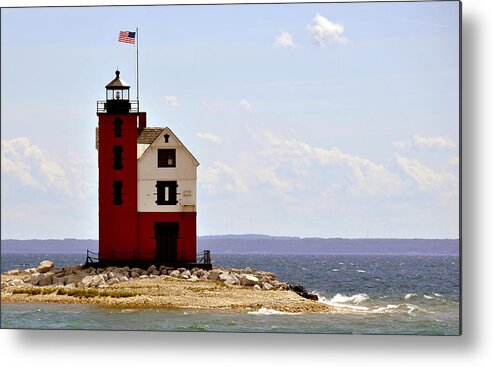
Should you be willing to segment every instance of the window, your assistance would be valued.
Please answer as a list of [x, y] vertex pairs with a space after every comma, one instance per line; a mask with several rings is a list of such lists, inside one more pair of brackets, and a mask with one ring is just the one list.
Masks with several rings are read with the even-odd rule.
[[122, 181], [114, 181], [113, 184], [113, 204], [116, 205], [122, 205], [123, 201], [122, 200], [122, 188], [123, 186]]
[[156, 205], [177, 205], [177, 186], [178, 186], [176, 181], [157, 181], [156, 185], [157, 189], [157, 196]]
[[174, 149], [158, 149], [158, 167], [176, 167], [176, 150]]
[[121, 170], [123, 167], [122, 160], [122, 156], [123, 150], [122, 146], [115, 146], [113, 149], [114, 157], [114, 161], [113, 168], [116, 170]]
[[116, 118], [113, 123], [114, 125], [114, 137], [121, 137], [122, 135], [122, 126], [123, 122], [120, 118]]

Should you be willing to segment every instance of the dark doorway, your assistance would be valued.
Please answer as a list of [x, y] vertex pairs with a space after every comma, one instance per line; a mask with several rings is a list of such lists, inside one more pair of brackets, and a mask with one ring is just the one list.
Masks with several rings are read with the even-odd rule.
[[179, 230], [179, 222], [156, 222], [154, 226], [156, 242], [156, 257], [158, 261], [165, 262], [175, 262], [177, 259], [177, 242]]

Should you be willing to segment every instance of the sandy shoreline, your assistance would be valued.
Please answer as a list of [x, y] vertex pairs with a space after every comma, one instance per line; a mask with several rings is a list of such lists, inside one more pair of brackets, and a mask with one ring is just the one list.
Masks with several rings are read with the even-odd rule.
[[[88, 304], [106, 307], [125, 308], [169, 309], [186, 308], [225, 309], [248, 312], [265, 308], [285, 312], [311, 312], [326, 313], [334, 311], [332, 306], [302, 297], [293, 291], [276, 289], [266, 290], [257, 290], [253, 288], [233, 285], [227, 285], [219, 281], [204, 280], [194, 281], [179, 279], [168, 276], [160, 276], [155, 278], [134, 279], [121, 283], [90, 288], [71, 288], [63, 286], [39, 286], [11, 285], [3, 287], [1, 294], [1, 303], [43, 303], [66, 304]], [[21, 280], [23, 276], [2, 274], [2, 282]]]

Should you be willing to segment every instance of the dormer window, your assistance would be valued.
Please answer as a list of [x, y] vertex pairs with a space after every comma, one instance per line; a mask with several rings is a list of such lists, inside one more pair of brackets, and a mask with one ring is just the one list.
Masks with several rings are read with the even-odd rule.
[[176, 150], [174, 149], [158, 149], [158, 163], [157, 167], [176, 167]]

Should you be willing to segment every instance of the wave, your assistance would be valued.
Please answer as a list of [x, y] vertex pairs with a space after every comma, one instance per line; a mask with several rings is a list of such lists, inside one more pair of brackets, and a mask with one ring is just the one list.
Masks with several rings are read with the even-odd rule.
[[366, 271], [365, 270], [357, 269], [356, 271], [360, 273], [366, 273]]
[[298, 315], [302, 313], [285, 312], [273, 309], [265, 308], [263, 307], [256, 311], [252, 311], [248, 312], [248, 314], [257, 315]]
[[361, 303], [369, 299], [368, 294], [358, 294], [351, 296], [347, 296], [339, 294], [339, 293], [329, 299], [325, 297], [320, 295], [315, 292], [319, 299], [319, 302], [333, 306], [336, 310], [341, 309], [347, 309], [358, 312], [366, 311], [370, 308], [362, 306], [357, 306]]
[[[409, 315], [413, 315], [421, 313], [434, 313], [410, 303], [388, 304], [383, 306], [379, 305], [372, 305], [364, 306], [360, 304], [367, 301], [371, 298], [366, 294], [358, 294], [350, 296], [338, 294], [329, 299], [316, 293], [319, 298], [319, 302], [333, 306], [336, 312], [374, 314], [406, 313]], [[410, 293], [405, 296], [406, 300], [417, 297], [416, 293]]]

